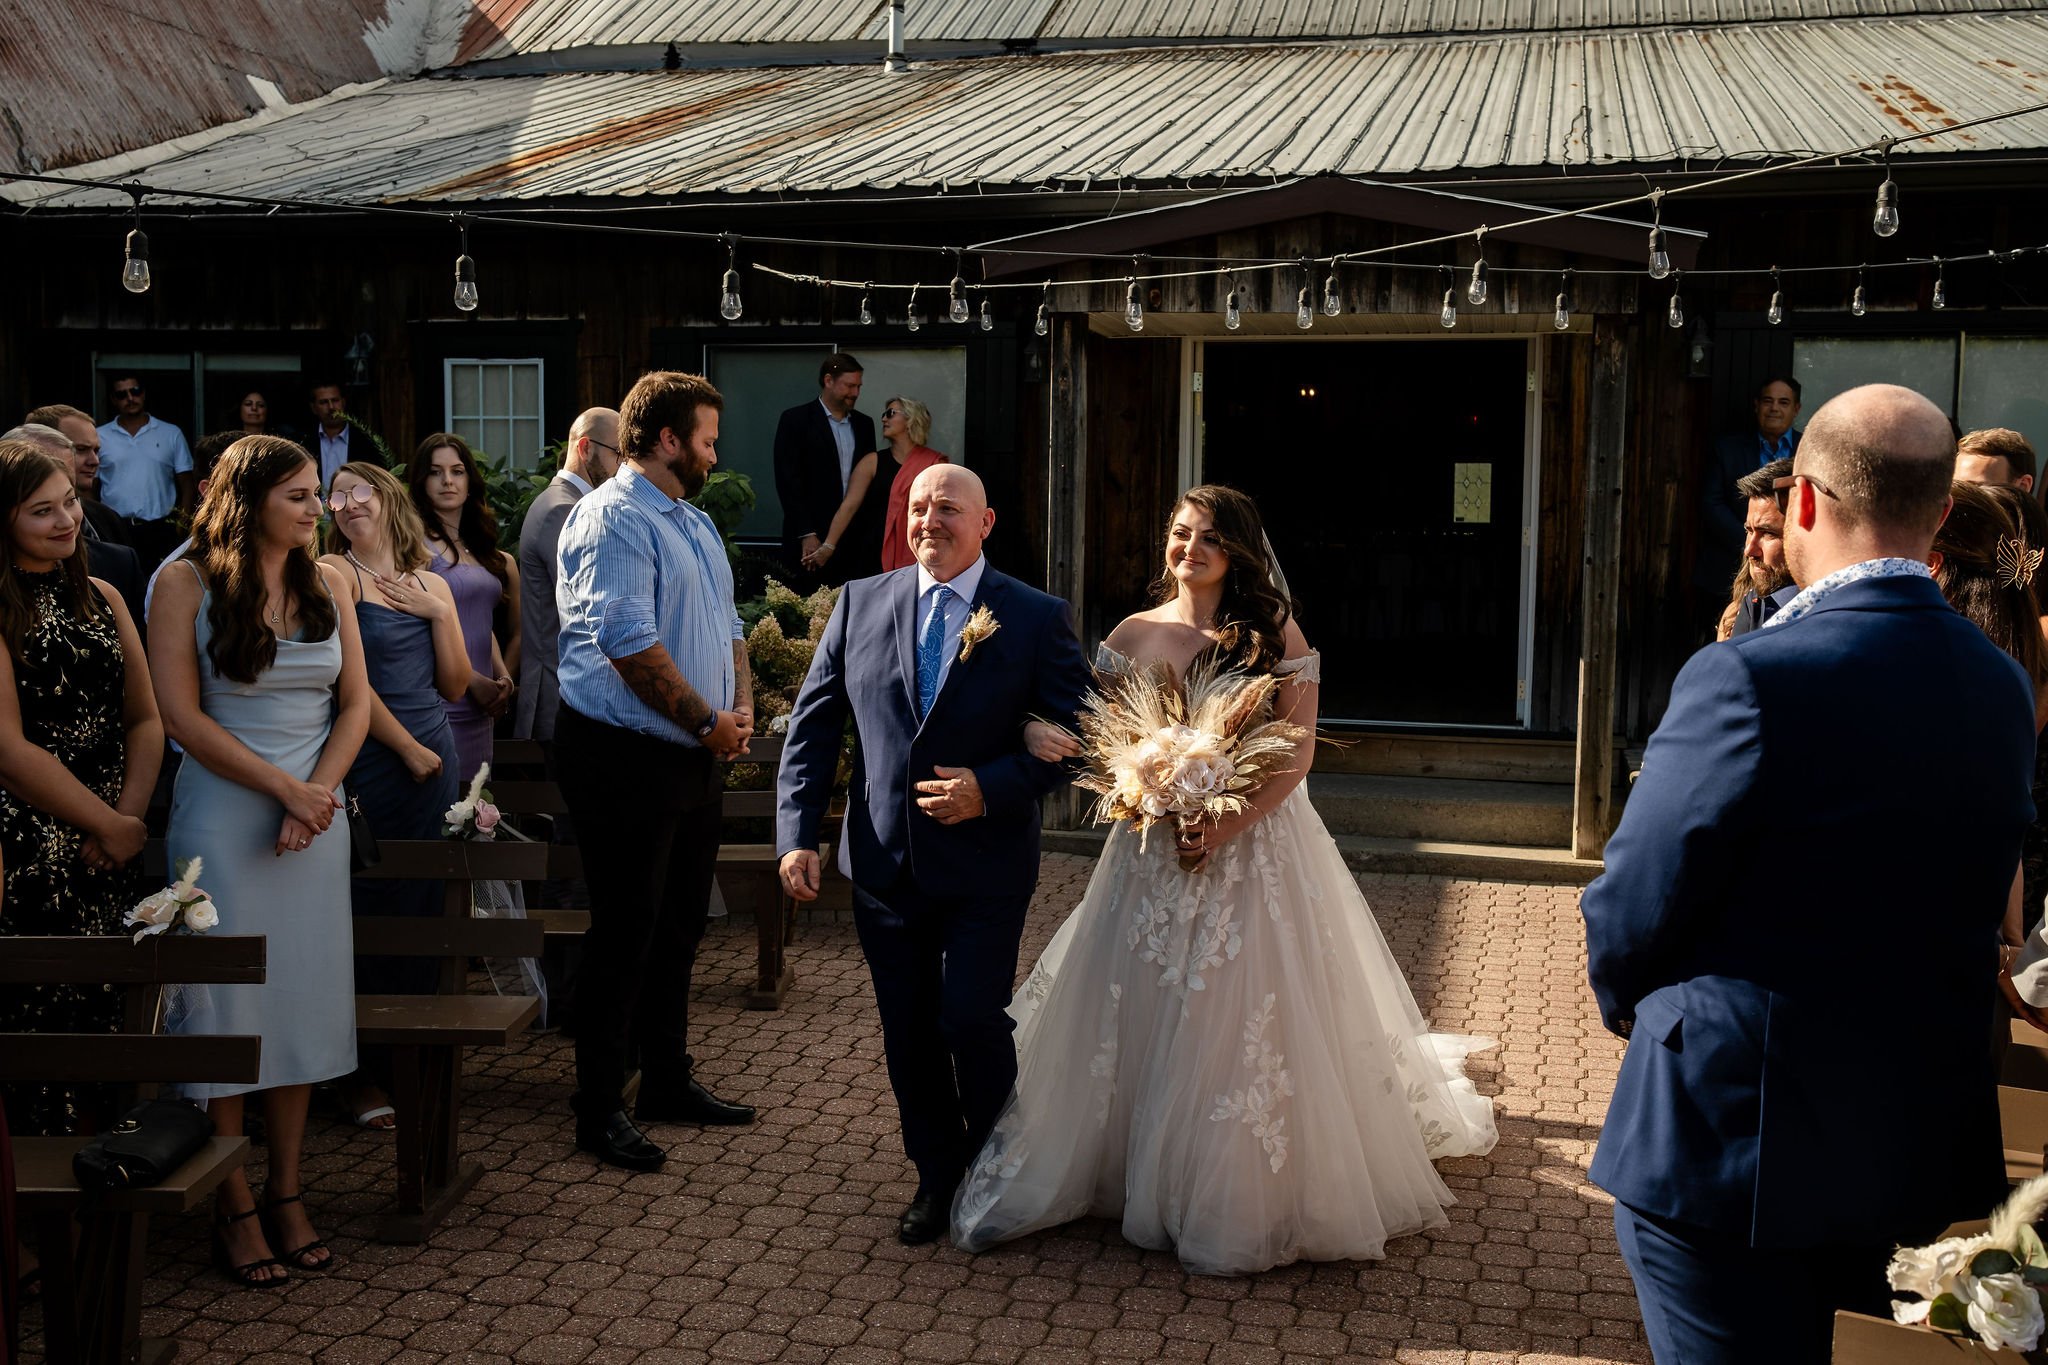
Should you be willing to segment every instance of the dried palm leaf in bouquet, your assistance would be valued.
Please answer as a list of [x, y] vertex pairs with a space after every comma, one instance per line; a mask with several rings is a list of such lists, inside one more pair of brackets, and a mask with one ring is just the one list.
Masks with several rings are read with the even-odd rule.
[[[1090, 816], [1095, 823], [1129, 822], [1143, 845], [1153, 824], [1171, 820], [1178, 832], [1241, 812], [1266, 780], [1292, 769], [1307, 728], [1272, 718], [1272, 703], [1280, 678], [1204, 661], [1192, 668], [1184, 685], [1163, 660], [1145, 667], [1125, 662], [1098, 674], [1098, 688], [1087, 697], [1079, 723], [1085, 772], [1076, 783], [1098, 795]], [[1191, 871], [1200, 858], [1181, 857], [1181, 867]]]

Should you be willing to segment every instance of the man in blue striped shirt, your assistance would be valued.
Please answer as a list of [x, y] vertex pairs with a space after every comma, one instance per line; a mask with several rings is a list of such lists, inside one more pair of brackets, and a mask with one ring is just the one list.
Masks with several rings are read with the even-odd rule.
[[[616, 476], [577, 502], [564, 524], [558, 549], [559, 705], [556, 731], [560, 786], [581, 843], [593, 907], [576, 994], [576, 1144], [608, 1163], [632, 1169], [656, 1170], [666, 1157], [634, 1120], [747, 1124], [754, 1110], [715, 1099], [693, 1076], [686, 1041], [686, 1014], [694, 954], [703, 934], [719, 844], [723, 784], [718, 762], [745, 753], [752, 728], [751, 684], [725, 543], [708, 515], [689, 504], [714, 467], [722, 397], [701, 375], [652, 371], [637, 382], [618, 411], [621, 466]], [[635, 1115], [624, 1110], [623, 1088], [633, 1047], [639, 1050], [643, 1079]]]

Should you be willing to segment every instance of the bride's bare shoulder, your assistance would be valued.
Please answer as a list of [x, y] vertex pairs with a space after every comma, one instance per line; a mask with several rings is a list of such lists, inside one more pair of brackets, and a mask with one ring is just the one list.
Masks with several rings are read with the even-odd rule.
[[1144, 646], [1158, 637], [1162, 627], [1166, 625], [1159, 615], [1161, 608], [1126, 616], [1102, 642], [1127, 657], [1136, 657], [1145, 652]]

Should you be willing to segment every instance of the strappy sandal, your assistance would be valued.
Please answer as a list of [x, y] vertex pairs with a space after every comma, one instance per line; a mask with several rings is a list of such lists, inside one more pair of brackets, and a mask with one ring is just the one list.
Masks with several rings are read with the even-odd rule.
[[[212, 1236], [212, 1252], [215, 1268], [244, 1288], [268, 1290], [283, 1286], [288, 1281], [288, 1268], [276, 1257], [268, 1257], [241, 1264], [232, 1264], [227, 1247], [225, 1231], [230, 1225], [258, 1217], [260, 1209], [253, 1207], [243, 1212], [234, 1214], [217, 1213]], [[287, 1273], [261, 1278], [255, 1278], [257, 1272], [273, 1268]]]
[[[281, 1251], [286, 1267], [310, 1273], [324, 1273], [333, 1269], [338, 1260], [323, 1239], [316, 1239], [301, 1246]], [[261, 1209], [266, 1237], [274, 1248], [282, 1244], [281, 1229], [275, 1217], [275, 1211], [285, 1205], [304, 1202], [302, 1194], [272, 1197], [267, 1194]], [[309, 1262], [303, 1258], [318, 1253], [324, 1253], [318, 1261]]]

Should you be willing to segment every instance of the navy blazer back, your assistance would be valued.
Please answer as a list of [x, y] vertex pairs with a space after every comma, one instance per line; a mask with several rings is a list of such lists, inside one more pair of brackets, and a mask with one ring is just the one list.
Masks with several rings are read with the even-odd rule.
[[[956, 658], [926, 718], [916, 716], [916, 570], [915, 566], [846, 583], [791, 716], [778, 779], [777, 851], [815, 847], [845, 720], [854, 721], [856, 752], [844, 829], [856, 883], [885, 890], [908, 868], [920, 889], [937, 897], [1010, 892], [1034, 886], [1039, 868], [1039, 798], [1066, 779], [1062, 767], [1033, 760], [1022, 748], [1022, 726], [1034, 715], [1072, 727], [1091, 679], [1065, 604], [985, 566], [973, 606], [986, 606], [999, 625], [964, 661]], [[973, 768], [985, 800], [984, 816], [943, 826], [916, 806], [914, 783], [932, 779], [934, 766]]]
[[1749, 1238], [1759, 1248], [1884, 1242], [1930, 1235], [1952, 1220], [1986, 1216], [2005, 1188], [1991, 1053], [1998, 934], [2032, 806], [2033, 690], [2023, 671], [1921, 577], [1856, 581], [1830, 594], [1808, 617], [1704, 648], [1682, 669], [1599, 877], [1583, 895], [1592, 984], [1609, 1027], [1634, 1027], [1590, 1176], [1632, 1209]]

